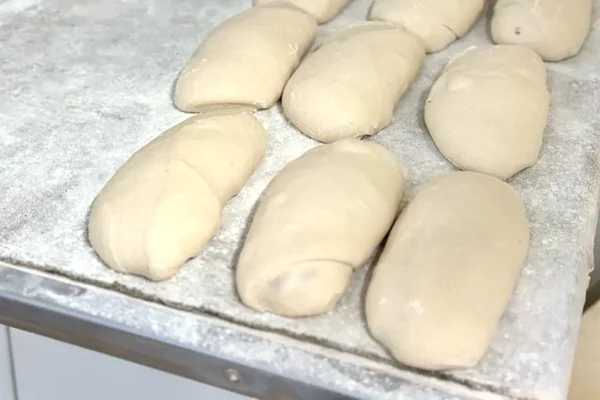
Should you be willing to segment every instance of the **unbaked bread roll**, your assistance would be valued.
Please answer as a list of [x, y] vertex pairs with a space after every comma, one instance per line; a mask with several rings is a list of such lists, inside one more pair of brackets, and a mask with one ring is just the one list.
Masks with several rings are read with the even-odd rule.
[[314, 17], [319, 24], [321, 24], [331, 21], [351, 0], [254, 0], [254, 5], [260, 5], [283, 1], [294, 5], [304, 10]]
[[410, 32], [423, 39], [428, 53], [432, 53], [441, 50], [457, 39], [465, 35], [480, 15], [484, 5], [485, 0], [375, 0], [368, 18], [375, 20], [382, 20], [396, 23], [404, 27]]
[[434, 141], [441, 153], [456, 166], [461, 169], [482, 172], [505, 179], [532, 165], [537, 161], [549, 112], [549, 95], [546, 83], [546, 71], [542, 59], [532, 50], [524, 46], [510, 45], [497, 45], [467, 51], [449, 63], [433, 86], [425, 105], [425, 122]]
[[192, 117], [168, 130], [137, 152], [116, 172], [94, 201], [89, 220], [89, 240], [96, 252], [108, 266], [118, 271], [144, 276], [153, 280], [162, 280], [174, 276], [189, 258], [197, 256], [219, 227], [221, 211], [228, 200], [239, 192], [264, 156], [266, 149], [266, 133], [261, 125], [251, 114], [242, 111], [228, 110]]
[[497, 0], [491, 21], [491, 32], [493, 40], [499, 44], [519, 44], [528, 46], [537, 52], [545, 61], [559, 61], [577, 54], [580, 50], [590, 30], [593, 0]]
[[511, 297], [527, 254], [529, 235], [528, 221], [523, 203], [513, 189], [502, 181], [484, 174], [469, 172], [454, 172], [436, 178], [421, 188], [396, 221], [374, 271], [366, 296], [366, 315], [368, 327], [373, 337], [386, 347], [399, 362], [413, 367], [434, 370], [475, 366], [486, 352], [498, 322]]
[[316, 22], [313, 17], [296, 7], [285, 3], [275, 4], [252, 8], [233, 17], [219, 25], [200, 45], [180, 74], [176, 84], [174, 100], [176, 107], [185, 112], [196, 112], [229, 106], [237, 107], [244, 106], [254, 109], [262, 109], [269, 108], [278, 101], [286, 82], [314, 41], [316, 34]]
[[319, 141], [330, 142], [344, 138], [371, 135], [379, 131], [390, 123], [395, 105], [415, 78], [423, 62], [425, 53], [422, 41], [394, 24], [375, 21], [354, 24], [327, 37], [316, 51], [308, 55], [292, 76], [284, 89], [282, 104], [286, 116], [300, 131]]
[[313, 149], [289, 164], [273, 179], [263, 194], [243, 247], [236, 270], [237, 289], [242, 300], [246, 305], [255, 309], [292, 317], [314, 315], [331, 310], [345, 290], [353, 271], [365, 264], [389, 229], [396, 215], [402, 195], [404, 180], [402, 172], [391, 153], [377, 144], [348, 139]]
[[[579, 328], [579, 332], [573, 364], [568, 396], [567, 400], [598, 400], [598, 395], [600, 392], [600, 381], [598, 378], [598, 371], [600, 371], [600, 346], [598, 346], [598, 339], [600, 336], [600, 302], [596, 301], [591, 307], [587, 309], [583, 315]], [[596, 291], [595, 285], [593, 286], [592, 293]]]

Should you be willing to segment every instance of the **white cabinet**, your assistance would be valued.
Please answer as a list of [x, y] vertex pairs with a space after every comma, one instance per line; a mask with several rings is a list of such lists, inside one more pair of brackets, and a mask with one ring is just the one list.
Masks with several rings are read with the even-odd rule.
[[5, 400], [14, 400], [14, 398], [11, 365], [11, 361], [8, 336], [8, 329], [4, 326], [0, 324], [0, 399]]
[[13, 349], [13, 358], [17, 390], [19, 400], [107, 400], [129, 400], [133, 399], [156, 400], [172, 399], [177, 400], [241, 400], [246, 398], [236, 394], [140, 365], [88, 350], [22, 331], [10, 329]]

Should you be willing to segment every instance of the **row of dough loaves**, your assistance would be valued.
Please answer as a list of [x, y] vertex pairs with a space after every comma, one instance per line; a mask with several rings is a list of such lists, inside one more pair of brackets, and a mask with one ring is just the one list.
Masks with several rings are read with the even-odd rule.
[[379, 145], [354, 139], [345, 139], [315, 148], [289, 164], [272, 180], [262, 196], [243, 246], [236, 269], [236, 287], [243, 302], [254, 309], [292, 317], [309, 316], [331, 311], [347, 288], [354, 270], [365, 265], [392, 227], [368, 287], [365, 307], [368, 327], [372, 335], [389, 350], [398, 361], [418, 368], [443, 369], [473, 366], [484, 356], [499, 320], [510, 298], [527, 253], [529, 233], [524, 205], [511, 187], [497, 178], [475, 172], [456, 172], [436, 178], [421, 188], [397, 219], [404, 183], [402, 170], [391, 153]]
[[[498, 44], [518, 44], [526, 46], [537, 52], [545, 61], [559, 61], [575, 55], [579, 52], [589, 32], [594, 0], [495, 0], [493, 5], [490, 30], [493, 41]], [[474, 23], [484, 8], [485, 0], [374, 0], [370, 15], [370, 19], [394, 22], [422, 39], [429, 53], [441, 50], [457, 39], [465, 35]]]
[[[328, 142], [340, 137], [370, 135], [391, 122], [391, 110], [415, 77], [423, 61], [424, 52], [445, 47], [449, 42], [466, 33], [480, 15], [485, 0], [375, 0], [369, 18], [386, 22], [362, 22], [331, 35], [310, 54], [286, 86], [288, 80], [316, 38], [316, 21], [330, 20], [349, 0], [290, 0], [286, 1], [256, 0], [257, 6], [231, 18], [214, 29], [198, 48], [181, 73], [177, 81], [174, 102], [181, 111], [196, 112], [216, 107], [243, 105], [257, 110], [272, 107], [283, 93], [283, 108], [290, 121], [305, 133], [319, 140]], [[491, 25], [493, 39], [500, 44], [521, 44], [536, 51], [546, 60], [557, 60], [576, 54], [580, 49], [589, 30], [592, 7], [592, 0], [526, 0], [518, 2], [511, 0], [497, 0]]]
[[[197, 112], [226, 107], [246, 107], [253, 110], [271, 108], [281, 97], [283, 110], [289, 121], [305, 134], [322, 142], [330, 142], [344, 138], [371, 135], [379, 131], [390, 123], [395, 105], [418, 74], [425, 57], [425, 49], [421, 40], [398, 25], [381, 21], [362, 21], [340, 30], [327, 37], [300, 63], [315, 41], [318, 25], [312, 16], [294, 5], [283, 2], [258, 1], [259, 5], [243, 12], [220, 24], [199, 46], [179, 75], [174, 94], [174, 104], [184, 112]], [[348, 2], [332, 1], [320, 4], [336, 4], [336, 11]], [[307, 1], [304, 8], [309, 9]], [[302, 3], [298, 0], [291, 3]]]
[[[589, 31], [594, 0], [498, 0], [494, 2], [490, 29], [492, 38], [496, 44], [520, 44], [532, 48], [546, 61], [557, 61], [573, 56], [579, 52]], [[401, 26], [416, 36], [420, 37], [429, 53], [439, 51], [466, 34], [483, 10], [486, 0], [374, 0], [369, 16], [370, 20], [380, 20], [392, 22]], [[348, 4], [351, 0], [285, 0], [312, 15], [318, 23], [327, 23]], [[256, 5], [272, 3], [281, 0], [253, 0]]]
[[[305, 134], [327, 143], [308, 152], [285, 167], [269, 184], [260, 201], [236, 267], [236, 286], [243, 303], [255, 309], [290, 316], [308, 316], [330, 311], [344, 292], [354, 269], [364, 266], [391, 229], [368, 289], [366, 301], [367, 322], [372, 335], [402, 363], [422, 368], [439, 369], [472, 366], [484, 356], [497, 323], [509, 299], [526, 256], [529, 233], [523, 204], [511, 187], [502, 181], [537, 161], [548, 114], [549, 99], [543, 62], [534, 46], [500, 45], [468, 50], [449, 63], [431, 89], [425, 107], [425, 123], [439, 150], [458, 168], [475, 172], [457, 172], [436, 178], [423, 187], [397, 219], [405, 178], [393, 155], [380, 146], [352, 138], [374, 134], [390, 123], [395, 105], [417, 75], [431, 43], [408, 23], [390, 18], [402, 14], [401, 3], [413, 3], [412, 12], [423, 12], [424, 21], [446, 22], [452, 29], [432, 31], [434, 39], [467, 31], [482, 10], [478, 1], [447, 2], [446, 6], [432, 8], [429, 1], [375, 1], [370, 18], [387, 20], [359, 22], [330, 35], [300, 64], [315, 40], [317, 24], [332, 19], [349, 1], [256, 0], [257, 6], [229, 19], [212, 31], [183, 69], [176, 84], [175, 105], [183, 111], [200, 113], [163, 133], [131, 157], [109, 181], [93, 203], [89, 223], [89, 240], [97, 253], [112, 269], [160, 280], [174, 276], [188, 259], [197, 256], [219, 228], [221, 210], [240, 191], [266, 154], [267, 133], [251, 112], [273, 106], [281, 96], [285, 116]], [[463, 29], [444, 18], [468, 21]], [[510, 8], [498, 0], [496, 10]]]
[[[181, 111], [198, 112], [226, 107], [246, 107], [253, 110], [271, 108], [280, 98], [286, 118], [302, 132], [316, 140], [327, 143], [345, 138], [369, 136], [379, 132], [391, 122], [395, 106], [417, 76], [428, 51], [441, 40], [447, 45], [449, 31], [455, 32], [454, 39], [467, 32], [481, 13], [484, 0], [450, 0], [440, 3], [432, 0], [375, 0], [370, 15], [371, 21], [358, 22], [327, 36], [304, 58], [315, 40], [317, 23], [313, 16], [334, 15], [349, 2], [296, 0], [287, 2], [262, 0], [255, 7], [239, 14], [219, 25], [198, 48], [178, 77], [174, 99], [175, 104]], [[509, 43], [469, 50], [452, 61], [435, 84], [425, 107], [426, 125], [440, 152], [458, 168], [491, 174], [506, 179], [537, 161], [548, 113], [549, 95], [546, 86], [546, 72], [539, 48], [542, 44], [493, 37], [497, 42]], [[537, 2], [529, 9], [515, 6], [514, 2], [499, 0], [496, 5], [491, 27], [504, 26], [517, 20], [524, 22], [515, 29], [531, 40], [529, 13], [543, 19], [536, 24], [540, 25], [565, 6], [560, 0]], [[566, 37], [570, 31], [578, 32], [577, 40], [560, 39], [562, 44], [571, 43], [569, 55], [578, 52], [589, 29], [590, 0], [577, 0], [562, 23]], [[323, 7], [320, 12], [315, 8], [317, 3]]]
[[[345, 291], [354, 270], [365, 265], [393, 225], [369, 287], [366, 304], [368, 326], [374, 337], [387, 347], [400, 362], [422, 368], [437, 369], [473, 366], [485, 353], [497, 323], [509, 299], [528, 248], [528, 225], [523, 204], [510, 186], [495, 177], [473, 172], [456, 172], [436, 178], [422, 188], [396, 221], [405, 183], [402, 171], [391, 152], [376, 144], [353, 139], [346, 139], [314, 148], [286, 166], [270, 183], [261, 197], [236, 267], [236, 286], [243, 303], [255, 309], [293, 317], [313, 315], [330, 311]], [[89, 223], [89, 239], [96, 252], [112, 269], [160, 280], [173, 276], [189, 258], [197, 256], [219, 228], [221, 211], [229, 199], [238, 193], [265, 155], [267, 133], [248, 110], [231, 109], [209, 112], [189, 118], [164, 133], [133, 155], [109, 181], [93, 203]]]

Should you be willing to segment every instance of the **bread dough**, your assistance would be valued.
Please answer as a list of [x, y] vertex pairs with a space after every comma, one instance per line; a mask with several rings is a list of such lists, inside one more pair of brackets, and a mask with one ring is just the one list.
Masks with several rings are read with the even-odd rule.
[[497, 0], [491, 20], [491, 32], [493, 40], [500, 44], [519, 44], [528, 46], [537, 52], [545, 61], [559, 61], [577, 54], [580, 50], [590, 30], [593, 0]]
[[357, 137], [374, 134], [390, 123], [395, 105], [415, 78], [423, 62], [425, 53], [422, 41], [397, 26], [384, 22], [373, 21], [354, 24], [329, 36], [318, 49], [307, 57], [292, 76], [285, 88], [282, 100], [283, 109], [288, 119], [300, 130], [309, 136], [323, 142], [330, 142], [349, 137]]
[[528, 223], [523, 203], [509, 185], [489, 175], [460, 171], [435, 178], [419, 190], [413, 200], [406, 207], [392, 229], [382, 254], [375, 268], [366, 296], [366, 315], [368, 327], [373, 337], [386, 347], [399, 362], [413, 367], [435, 370], [475, 366], [485, 354], [500, 318], [510, 299], [527, 254], [529, 234]]
[[[312, 15], [320, 25], [321, 24], [328, 22], [334, 18], [343, 8], [347, 6], [350, 0], [284, 0], [286, 2], [294, 5], [302, 9]], [[282, 1], [282, 0], [254, 0], [254, 5], [262, 5]]]
[[600, 336], [600, 302], [596, 302], [593, 306], [586, 311], [582, 317], [574, 360], [568, 398], [570, 400], [597, 400], [600, 392], [600, 381], [598, 378], [598, 371], [600, 371], [600, 346], [598, 346], [598, 339]]
[[436, 52], [444, 48], [457, 39], [465, 35], [480, 15], [484, 5], [485, 0], [375, 0], [369, 16], [369, 19], [389, 21], [399, 24], [415, 35], [423, 39], [428, 53]]
[[542, 60], [534, 51], [524, 46], [510, 45], [495, 45], [467, 51], [448, 64], [440, 77], [433, 86], [425, 105], [425, 122], [434, 141], [441, 153], [458, 168], [486, 173], [505, 179], [532, 165], [537, 161], [549, 112], [549, 95], [546, 83], [546, 71]]
[[345, 290], [353, 271], [365, 264], [388, 231], [396, 215], [401, 197], [404, 183], [403, 174], [392, 154], [379, 145], [354, 139], [347, 139], [313, 149], [289, 164], [273, 179], [263, 194], [243, 247], [236, 270], [237, 289], [242, 300], [246, 305], [255, 309], [293, 317], [313, 315], [331, 310]]
[[89, 240], [98, 255], [110, 267], [118, 271], [144, 276], [153, 280], [172, 278], [189, 258], [197, 256], [219, 227], [221, 210], [229, 199], [240, 191], [265, 154], [266, 148], [266, 133], [261, 125], [251, 114], [242, 111], [230, 110], [192, 117], [168, 130], [133, 155], [108, 182], [94, 201], [89, 220]]
[[199, 47], [181, 72], [176, 84], [174, 99], [176, 107], [185, 112], [198, 112], [213, 108], [222, 108], [225, 104], [237, 107], [241, 105], [256, 109], [264, 109], [273, 106], [279, 99], [286, 82], [314, 41], [316, 34], [316, 21], [310, 15], [296, 7], [283, 3], [277, 3], [247, 10], [229, 19], [214, 29]]

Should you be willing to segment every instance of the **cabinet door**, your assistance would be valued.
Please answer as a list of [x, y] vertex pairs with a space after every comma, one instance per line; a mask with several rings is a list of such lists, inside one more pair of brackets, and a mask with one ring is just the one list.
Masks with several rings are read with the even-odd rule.
[[12, 341], [14, 365], [16, 380], [16, 391], [19, 400], [51, 400], [55, 399], [68, 400], [129, 400], [133, 399], [156, 400], [196, 400], [200, 399], [223, 400], [244, 400], [243, 396], [133, 363], [12, 328], [10, 332]]
[[8, 330], [4, 325], [0, 325], [0, 399], [14, 400], [11, 364], [11, 358], [9, 349]]

